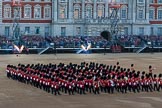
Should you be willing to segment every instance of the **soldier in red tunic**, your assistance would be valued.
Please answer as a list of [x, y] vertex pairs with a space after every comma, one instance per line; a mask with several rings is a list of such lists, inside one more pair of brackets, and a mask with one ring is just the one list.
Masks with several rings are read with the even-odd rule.
[[93, 79], [91, 79], [93, 78], [89, 79], [89, 92], [92, 93], [93, 91]]
[[96, 78], [93, 85], [94, 87], [94, 93], [96, 94], [100, 94], [99, 89], [100, 85], [99, 84], [99, 80], [97, 79]]
[[107, 79], [106, 80], [106, 89], [108, 93], [110, 93], [111, 85], [110, 78], [109, 78]]
[[56, 94], [61, 95], [60, 92], [60, 84], [59, 86], [57, 79], [54, 83], [54, 89], [55, 95], [58, 95]]
[[111, 78], [110, 81], [110, 93], [112, 93], [113, 95], [114, 91], [115, 83], [114, 79]]
[[53, 80], [50, 85], [51, 85], [51, 93], [53, 94], [55, 90], [55, 82]]
[[146, 75], [145, 84], [146, 93], [147, 92], [151, 91], [152, 93], [152, 90], [151, 83], [152, 85], [150, 77], [147, 73]]
[[145, 80], [144, 76], [141, 76], [140, 84], [141, 88], [142, 93], [144, 90], [145, 92]]
[[42, 76], [39, 81], [39, 88], [42, 89], [43, 85], [43, 80], [44, 80]]
[[7, 65], [6, 71], [8, 79], [9, 78], [11, 77], [11, 66], [9, 65]]
[[121, 92], [121, 80], [119, 76], [116, 82], [116, 86], [117, 92]]
[[106, 88], [105, 81], [102, 77], [102, 79], [100, 79], [100, 88], [101, 92], [105, 91], [106, 93]]
[[154, 91], [158, 91], [158, 80], [156, 74], [154, 74], [153, 81], [153, 89]]
[[76, 80], [75, 77], [72, 81], [73, 93], [76, 92]]
[[67, 84], [68, 88], [68, 91], [69, 95], [73, 94], [72, 95], [74, 94], [73, 87], [71, 79], [70, 82], [69, 80]]
[[162, 88], [162, 78], [161, 80], [162, 74], [159, 74], [158, 83], [158, 90], [159, 92]]
[[122, 93], [126, 93], [127, 91], [126, 84], [126, 80], [125, 80], [123, 75], [121, 82], [121, 89]]
[[131, 64], [131, 72], [135, 70], [134, 68], [134, 64]]
[[83, 80], [79, 81], [80, 94], [85, 94], [85, 84]]
[[49, 79], [51, 78], [47, 79], [47, 92], [50, 93], [51, 83], [51, 79]]
[[86, 92], [88, 92], [89, 84], [88, 85], [89, 81], [86, 77], [85, 79], [85, 88]]

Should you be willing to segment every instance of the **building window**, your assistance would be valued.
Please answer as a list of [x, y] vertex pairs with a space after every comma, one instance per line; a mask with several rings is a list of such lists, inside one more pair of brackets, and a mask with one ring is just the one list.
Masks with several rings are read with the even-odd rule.
[[162, 0], [158, 0], [158, 3], [162, 3]]
[[31, 7], [24, 7], [24, 18], [31, 18]]
[[154, 28], [152, 26], [150, 29], [150, 35], [154, 35]]
[[44, 10], [44, 18], [51, 18], [51, 8], [49, 7], [45, 7]]
[[115, 17], [115, 12], [113, 8], [109, 8], [109, 15], [112, 15], [110, 16]]
[[154, 3], [154, 0], [150, 0], [150, 3]]
[[40, 34], [40, 27], [35, 27], [35, 34]]
[[5, 8], [4, 6], [4, 18], [11, 18], [11, 7], [6, 6]]
[[33, 0], [36, 2], [40, 2], [42, 0]]
[[124, 27], [124, 35], [128, 35], [128, 27]]
[[144, 15], [143, 10], [139, 10], [138, 13], [138, 17], [139, 19], [143, 19], [143, 13]]
[[83, 1], [81, 0], [74, 0], [74, 3], [81, 3]]
[[67, 11], [66, 6], [67, 5], [63, 5], [61, 4], [59, 8], [59, 17], [60, 19], [64, 19], [67, 18], [66, 15], [67, 17], [66, 13], [67, 15], [66, 9]]
[[139, 35], [144, 35], [144, 27], [139, 27]]
[[86, 18], [92, 18], [93, 14], [92, 7], [92, 5], [87, 5], [85, 10], [85, 14]]
[[74, 9], [74, 19], [79, 19], [79, 15], [80, 17], [79, 13], [79, 9]]
[[162, 19], [162, 10], [158, 10], [158, 19]]
[[75, 5], [74, 8], [74, 19], [80, 19], [81, 18], [81, 14], [80, 10], [81, 10], [79, 5]]
[[34, 10], [34, 18], [41, 18], [41, 7], [35, 7]]
[[91, 36], [96, 36], [97, 34], [97, 27], [92, 27], [90, 28], [91, 30], [91, 34], [90, 32]]
[[149, 19], [154, 19], [154, 10], [149, 10]]
[[45, 37], [49, 36], [49, 27], [45, 27]]
[[100, 17], [104, 17], [104, 12], [105, 14], [104, 9], [104, 5], [98, 5], [97, 10], [97, 16]]
[[67, 0], [60, 0], [60, 2], [65, 2]]
[[61, 27], [61, 36], [66, 36], [66, 27]]
[[159, 27], [158, 30], [158, 35], [161, 36], [162, 36], [162, 27]]
[[137, 0], [141, 3], [143, 3], [145, 1], [143, 0]]
[[5, 27], [5, 36], [9, 37], [10, 35], [10, 27]]
[[28, 35], [30, 32], [30, 27], [25, 27], [25, 35]]
[[50, 2], [52, 0], [44, 0], [44, 2]]
[[76, 35], [80, 36], [81, 34], [81, 27], [76, 27]]
[[21, 16], [21, 7], [20, 9], [14, 8], [14, 18], [20, 18]]
[[127, 17], [127, 9], [123, 8], [122, 10], [121, 8], [121, 19], [126, 19]]

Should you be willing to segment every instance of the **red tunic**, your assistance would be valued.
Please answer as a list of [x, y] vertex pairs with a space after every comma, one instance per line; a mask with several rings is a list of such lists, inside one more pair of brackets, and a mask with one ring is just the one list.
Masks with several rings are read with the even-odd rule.
[[91, 78], [89, 81], [89, 86], [92, 86], [93, 84], [93, 80]]
[[97, 80], [95, 83], [94, 81], [94, 86], [95, 88], [99, 88], [99, 84]]

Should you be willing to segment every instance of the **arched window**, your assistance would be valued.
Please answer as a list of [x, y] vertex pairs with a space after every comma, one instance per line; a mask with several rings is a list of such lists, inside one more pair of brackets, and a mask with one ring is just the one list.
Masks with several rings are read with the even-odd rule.
[[81, 3], [83, 1], [81, 0], [75, 0], [72, 2], [77, 3]]
[[121, 19], [127, 19], [127, 6], [123, 6], [121, 9]]
[[51, 6], [47, 5], [44, 7], [44, 18], [51, 18]]
[[158, 3], [162, 3], [162, 0], [158, 0]]
[[143, 19], [145, 14], [144, 13], [144, 9], [142, 8], [138, 8], [137, 11], [137, 19]]
[[60, 19], [64, 19], [67, 18], [67, 8], [66, 4], [60, 4], [59, 7], [59, 11], [58, 9], [59, 13], [59, 17]]
[[162, 20], [162, 7], [158, 7], [157, 14], [157, 19]]
[[34, 18], [41, 18], [41, 6], [40, 5], [36, 5], [35, 7], [34, 5]]
[[31, 18], [31, 5], [25, 5], [24, 8], [24, 18]]
[[4, 18], [11, 18], [11, 7], [8, 3], [7, 5], [4, 5], [4, 13], [3, 11]]
[[154, 19], [155, 17], [154, 18], [155, 14], [155, 10], [152, 6], [149, 10], [149, 19]]
[[154, 1], [154, 0], [149, 0], [150, 4], [155, 2]]
[[93, 14], [93, 10], [92, 5], [88, 4], [87, 6], [86, 4], [85, 14], [86, 18], [92, 18]]
[[104, 5], [98, 5], [97, 8], [97, 16], [100, 17], [104, 17], [105, 9], [104, 10]]
[[73, 13], [74, 19], [80, 19], [81, 17], [81, 9], [80, 5], [76, 4], [75, 6], [74, 4], [74, 11], [73, 9], [74, 12]]

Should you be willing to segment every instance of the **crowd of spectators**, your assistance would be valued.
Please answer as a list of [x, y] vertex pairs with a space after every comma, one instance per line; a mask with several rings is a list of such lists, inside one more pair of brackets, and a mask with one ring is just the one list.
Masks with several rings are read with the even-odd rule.
[[12, 40], [11, 40], [4, 36], [0, 35], [0, 49], [5, 49], [13, 47], [12, 46]]
[[[143, 45], [142, 42], [141, 38], [139, 38], [139, 36], [140, 35], [132, 35], [134, 36], [130, 35], [120, 35], [119, 37], [118, 35], [118, 40], [124, 45], [122, 46], [129, 47], [133, 47], [131, 46], [139, 47]], [[151, 42], [154, 47], [161, 47], [162, 45], [162, 36], [156, 36], [154, 35], [150, 36], [146, 35], [144, 36], [140, 36], [141, 37], [144, 38], [142, 39], [147, 41], [145, 42]]]
[[[104, 48], [105, 46], [110, 47], [111, 43], [112, 42], [108, 42], [100, 36], [53, 36], [55, 37], [51, 36], [46, 37], [37, 35], [33, 35], [27, 36], [29, 35], [23, 35], [25, 36], [21, 36], [20, 40], [21, 44], [22, 44], [29, 48], [45, 48], [51, 44], [49, 43], [54, 43], [57, 48], [80, 48], [80, 46], [84, 43], [91, 43], [92, 48]], [[136, 35], [119, 35], [118, 37], [117, 35], [117, 40], [122, 46], [127, 47], [139, 47], [143, 46], [143, 41], [143, 40], [147, 40], [145, 41], [150, 42], [151, 42], [154, 47], [161, 47], [162, 45], [162, 36], [139, 36], [142, 37], [144, 39], [142, 40], [140, 37]], [[12, 48], [12, 44], [14, 41], [4, 36], [0, 36], [0, 48], [3, 49], [10, 49]]]
[[29, 35], [31, 36], [23, 35], [25, 36], [21, 36], [21, 40], [22, 44], [23, 44], [28, 47], [31, 48], [42, 48], [46, 47], [46, 42], [44, 38], [44, 37], [37, 35]]
[[64, 37], [60, 36], [59, 37], [57, 36], [55, 37], [47, 37], [47, 41], [48, 40], [53, 43], [55, 43], [57, 47], [72, 48], [80, 48], [81, 45], [85, 43], [91, 43], [91, 44], [93, 48], [102, 47], [100, 48], [104, 47], [105, 43], [107, 43], [106, 40], [105, 41], [102, 37], [98, 36], [90, 37], [91, 36], [87, 37], [89, 36], [79, 37], [75, 36], [77, 37], [69, 36]]

